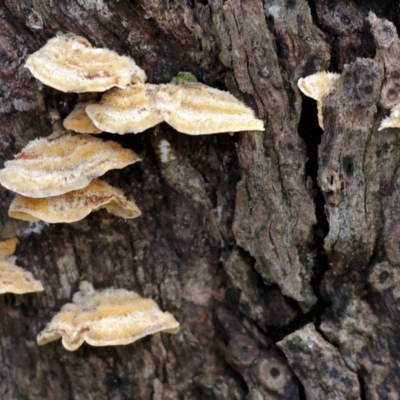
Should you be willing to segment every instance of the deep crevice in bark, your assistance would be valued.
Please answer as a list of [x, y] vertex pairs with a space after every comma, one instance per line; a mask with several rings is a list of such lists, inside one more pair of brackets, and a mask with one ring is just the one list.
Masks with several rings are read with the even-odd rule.
[[359, 381], [360, 393], [360, 399], [363, 400], [367, 400], [367, 398], [365, 386], [364, 381], [363, 379], [360, 371], [357, 372], [358, 383]]
[[328, 220], [325, 213], [325, 200], [321, 188], [319, 187], [317, 179], [318, 175], [318, 147], [320, 143], [323, 132], [318, 123], [316, 102], [309, 98], [302, 96], [302, 109], [301, 116], [298, 128], [299, 135], [303, 140], [306, 146], [307, 152], [306, 172], [308, 179], [312, 179], [312, 189], [316, 212], [317, 222], [314, 228], [314, 237], [316, 249], [316, 261], [317, 269], [311, 282], [314, 293], [317, 297], [318, 301], [312, 310], [312, 312], [317, 329], [320, 323], [321, 317], [329, 303], [323, 300], [320, 291], [320, 285], [325, 273], [329, 268], [328, 258], [324, 248], [324, 239], [327, 235], [329, 230]]
[[307, 400], [307, 399], [304, 387], [299, 380], [299, 399], [302, 400]]

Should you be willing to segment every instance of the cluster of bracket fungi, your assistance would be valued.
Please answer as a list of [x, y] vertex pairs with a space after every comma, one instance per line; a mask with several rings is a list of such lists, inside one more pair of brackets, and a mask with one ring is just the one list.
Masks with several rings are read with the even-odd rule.
[[[32, 141], [0, 170], [0, 184], [17, 194], [10, 206], [9, 217], [32, 221], [42, 220], [49, 223], [72, 222], [81, 220], [91, 212], [102, 208], [122, 218], [135, 218], [142, 215], [135, 203], [126, 199], [122, 192], [97, 178], [111, 169], [120, 169], [141, 160], [133, 151], [122, 148], [119, 144], [91, 136], [105, 131], [120, 134], [141, 132], [164, 121], [180, 132], [192, 135], [255, 130], [264, 131], [263, 122], [255, 117], [254, 112], [230, 94], [199, 83], [174, 83], [157, 85], [146, 83], [146, 74], [132, 59], [105, 48], [93, 48], [85, 38], [70, 34], [59, 34], [28, 58], [25, 65], [35, 77], [45, 84], [64, 92], [83, 93], [76, 107], [64, 121], [64, 130], [55, 131], [48, 138], [38, 138]], [[161, 311], [155, 302], [124, 289], [108, 289], [95, 291], [89, 282], [81, 281], [79, 291], [73, 296], [72, 303], [66, 304], [37, 337], [38, 344], [44, 344], [61, 338], [65, 349], [76, 350], [84, 341], [95, 346], [130, 344], [139, 338], [162, 331], [172, 333], [178, 332], [179, 324], [170, 313]], [[40, 281], [35, 280], [31, 274], [16, 266], [12, 256], [18, 239], [10, 239], [0, 244], [0, 292], [26, 293], [44, 290]], [[93, 92], [105, 92], [100, 100], [96, 102]]]

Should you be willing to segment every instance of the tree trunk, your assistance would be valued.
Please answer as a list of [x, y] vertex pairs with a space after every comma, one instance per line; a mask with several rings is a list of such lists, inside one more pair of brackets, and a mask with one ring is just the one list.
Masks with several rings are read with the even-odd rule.
[[[263, 0], [174, 0], [112, 0], [32, 1], [0, 0], [0, 162], [12, 159], [32, 138], [48, 136], [52, 130], [49, 110], [56, 109], [64, 118], [75, 104], [78, 95], [63, 93], [40, 84], [23, 65], [27, 57], [59, 31], [82, 35], [95, 45], [132, 56], [153, 83], [166, 83], [183, 70], [193, 73], [200, 82], [228, 91], [254, 109], [265, 122], [265, 131], [197, 137], [180, 134], [165, 123], [138, 135], [101, 135], [137, 152], [143, 162], [105, 174], [105, 178], [136, 202], [144, 215], [134, 220], [122, 220], [101, 210], [73, 224], [32, 224], [8, 218], [7, 209], [14, 194], [0, 187], [0, 239], [18, 236], [17, 263], [43, 282], [45, 292], [23, 295], [6, 294], [0, 297], [0, 399], [397, 399], [400, 395], [400, 273], [400, 217], [400, 148], [396, 129], [377, 130], [380, 123], [400, 96], [400, 42], [393, 24], [400, 21], [399, 7], [394, 1]], [[70, 353], [58, 341], [39, 347], [35, 338], [61, 306], [70, 301], [82, 279], [92, 282], [95, 288], [125, 288], [154, 299], [165, 310], [170, 311], [182, 325], [178, 335], [157, 334], [123, 347], [93, 347], [86, 345]], [[298, 78], [328, 69], [342, 74], [338, 88], [323, 101], [324, 132], [318, 127], [316, 103], [299, 95]], [[161, 159], [160, 142], [170, 143], [169, 160]]]

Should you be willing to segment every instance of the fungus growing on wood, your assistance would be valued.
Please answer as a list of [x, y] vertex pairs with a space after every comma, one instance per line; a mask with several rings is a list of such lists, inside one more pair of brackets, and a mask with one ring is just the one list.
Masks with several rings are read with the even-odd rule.
[[98, 128], [108, 132], [121, 134], [141, 132], [163, 121], [168, 123], [177, 130], [183, 133], [194, 135], [252, 130], [264, 131], [263, 122], [256, 118], [253, 111], [229, 93], [212, 88], [202, 84], [166, 84], [160, 85], [143, 84], [131, 86], [123, 90], [113, 89], [104, 94], [100, 102], [86, 107], [86, 112]]
[[298, 86], [302, 93], [309, 97], [317, 101], [318, 123], [321, 128], [324, 129], [323, 124], [322, 103], [322, 99], [333, 91], [336, 83], [340, 76], [340, 74], [323, 71], [316, 73], [305, 78], [300, 78], [298, 82]]
[[71, 112], [65, 119], [63, 122], [63, 125], [66, 130], [71, 130], [79, 133], [92, 134], [98, 134], [102, 132], [102, 130], [97, 128], [87, 114], [85, 110], [87, 106], [94, 103], [96, 101], [91, 101], [78, 103]]
[[31, 273], [15, 265], [15, 257], [11, 257], [15, 253], [15, 248], [18, 242], [18, 238], [14, 238], [1, 242], [0, 243], [0, 294], [8, 293], [21, 294], [42, 291], [44, 290], [42, 283], [39, 281], [34, 279]]
[[120, 190], [109, 185], [99, 179], [95, 179], [89, 185], [82, 189], [69, 192], [61, 195], [44, 198], [34, 198], [17, 195], [11, 204], [8, 214], [10, 217], [30, 221], [36, 221], [41, 220], [50, 223], [69, 223], [81, 220], [93, 211], [104, 208], [109, 212], [120, 217], [128, 219], [135, 218], [141, 215], [141, 212], [133, 201], [128, 201]]
[[180, 132], [192, 135], [198, 135], [227, 132], [250, 131], [254, 130], [259, 131], [264, 131], [263, 121], [256, 118], [253, 111], [228, 92], [215, 89], [202, 84], [184, 84], [176, 85], [170, 84], [160, 85], [157, 95], [157, 106], [167, 123]]
[[144, 82], [146, 78], [145, 72], [135, 64], [131, 58], [119, 55], [115, 52], [104, 48], [93, 48], [85, 38], [72, 34], [60, 34], [50, 40], [40, 49], [28, 57], [25, 65], [35, 77], [45, 84], [64, 92], [101, 92], [115, 86], [122, 88], [131, 83]]
[[378, 129], [378, 131], [380, 131], [386, 128], [400, 128], [400, 104], [399, 104], [394, 107], [391, 110], [390, 116], [387, 117], [382, 120], [380, 125]]
[[164, 120], [160, 113], [156, 107], [156, 101], [157, 85], [151, 84], [136, 84], [123, 89], [114, 88], [105, 93], [102, 97], [99, 103], [86, 106], [86, 112], [96, 127], [104, 131], [121, 134], [141, 132], [160, 123]]
[[48, 138], [38, 138], [33, 140], [12, 160], [5, 162], [5, 168], [0, 171], [0, 183], [8, 189], [28, 197], [36, 198], [54, 196], [66, 193], [70, 191], [85, 188], [93, 179], [102, 175], [110, 169], [121, 169], [140, 160], [136, 153], [130, 150], [122, 148], [118, 143], [103, 140], [89, 135], [77, 134], [66, 131], [64, 132], [55, 132]]
[[15, 251], [17, 245], [19, 241], [18, 238], [14, 237], [0, 242], [0, 259], [4, 259], [5, 258], [13, 255]]
[[62, 338], [62, 343], [67, 350], [75, 350], [82, 345], [84, 341], [93, 346], [124, 345], [131, 343], [145, 336], [160, 332], [177, 333], [179, 324], [170, 313], [161, 311], [158, 306], [153, 300], [143, 298], [136, 293], [123, 289], [117, 289], [111, 288], [95, 291], [90, 283], [83, 280], [80, 284], [80, 291], [75, 294], [71, 303], [65, 304], [41, 333], [37, 337], [38, 344], [43, 345], [52, 341]]

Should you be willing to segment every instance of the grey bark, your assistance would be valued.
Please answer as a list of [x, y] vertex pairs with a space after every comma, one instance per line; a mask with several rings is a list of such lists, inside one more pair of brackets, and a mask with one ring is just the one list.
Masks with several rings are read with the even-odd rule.
[[[377, 131], [380, 121], [399, 98], [399, 40], [393, 23], [399, 22], [400, 12], [394, 2], [302, 0], [116, 1], [75, 0], [66, 2], [0, 0], [0, 162], [10, 159], [35, 137], [47, 136], [51, 131], [50, 109], [56, 109], [65, 117], [75, 104], [77, 95], [60, 93], [37, 82], [23, 66], [25, 59], [59, 31], [80, 34], [96, 45], [131, 55], [153, 83], [167, 83], [179, 72], [188, 71], [210, 86], [228, 90], [255, 110], [265, 122], [265, 133], [251, 132], [194, 137], [180, 134], [163, 124], [141, 134], [120, 136], [104, 135], [137, 152], [144, 161], [122, 170], [110, 172], [104, 177], [137, 202], [143, 213], [141, 218], [127, 222], [100, 211], [75, 224], [30, 224], [8, 218], [7, 210], [13, 194], [0, 187], [0, 240], [18, 236], [17, 261], [44, 283], [45, 293], [18, 296], [9, 294], [0, 297], [0, 397], [4, 399], [351, 399], [395, 399], [400, 395], [399, 350], [399, 197], [398, 168], [400, 156], [396, 129]], [[126, 346], [97, 348], [84, 345], [75, 352], [67, 352], [58, 341], [39, 348], [34, 339], [59, 308], [69, 300], [83, 278], [93, 283], [95, 288], [124, 287], [156, 300], [164, 310], [171, 311], [182, 326], [177, 336], [158, 334]], [[316, 104], [300, 95], [297, 79], [327, 69], [342, 73], [339, 88], [324, 101], [324, 133], [317, 127]], [[175, 159], [161, 163], [159, 147], [161, 140], [168, 140]], [[379, 17], [367, 16], [372, 9]]]

